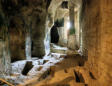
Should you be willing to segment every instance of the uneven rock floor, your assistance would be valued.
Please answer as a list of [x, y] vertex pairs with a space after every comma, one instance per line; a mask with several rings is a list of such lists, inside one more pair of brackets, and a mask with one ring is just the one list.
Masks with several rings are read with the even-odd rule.
[[[11, 75], [6, 77], [7, 79], [8, 80], [15, 85], [22, 84], [23, 86], [23, 84], [28, 82], [29, 81], [30, 81], [35, 78], [38, 80], [44, 72], [46, 72], [50, 67], [51, 66], [52, 66], [61, 61], [62, 60], [64, 59], [59, 57], [64, 56], [65, 56], [65, 54], [51, 53], [51, 55], [50, 56], [46, 56], [42, 59], [33, 58], [32, 60], [23, 60], [12, 63], [12, 74]], [[23, 75], [22, 72], [25, 66], [25, 64], [28, 62], [32, 62], [31, 66], [32, 64], [33, 66], [26, 75]], [[27, 67], [25, 71], [27, 72], [28, 68]]]
[[[11, 76], [7, 76], [7, 79], [15, 86], [88, 86], [85, 82], [83, 75], [76, 70], [76, 67], [81, 67], [83, 66], [85, 62], [84, 58], [75, 52], [67, 49], [68, 48], [64, 48], [58, 47], [56, 49], [56, 45], [55, 47], [55, 51], [57, 52], [51, 53], [48, 55], [43, 57], [43, 59], [32, 58], [32, 60], [25, 60], [19, 61], [12, 63], [12, 71], [13, 71]], [[28, 68], [27, 67], [25, 71], [25, 76], [22, 72], [24, 69], [25, 65], [27, 62], [31, 62], [31, 69], [28, 71], [27, 72]], [[58, 52], [57, 54], [58, 49], [60, 50], [61, 54]], [[52, 49], [53, 51], [53, 48]]]
[[[64, 57], [64, 59], [53, 66], [51, 66], [50, 72], [48, 76], [40, 82], [38, 83], [35, 82], [31, 84], [28, 85], [31, 86], [76, 86], [74, 85], [79, 86], [86, 86], [86, 85], [83, 79], [82, 80], [82, 81], [79, 79], [83, 77], [78, 76], [76, 77], [75, 71], [75, 67], [78, 66], [83, 66], [83, 62], [85, 61], [81, 60], [82, 57], [78, 55], [71, 55], [73, 56], [68, 56]], [[76, 80], [77, 79], [79, 80]]]

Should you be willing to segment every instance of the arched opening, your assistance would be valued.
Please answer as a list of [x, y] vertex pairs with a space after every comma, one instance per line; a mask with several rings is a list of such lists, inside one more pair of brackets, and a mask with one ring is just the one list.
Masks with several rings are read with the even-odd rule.
[[58, 43], [59, 39], [59, 35], [58, 30], [56, 25], [54, 25], [51, 29], [50, 36], [51, 34], [51, 43]]

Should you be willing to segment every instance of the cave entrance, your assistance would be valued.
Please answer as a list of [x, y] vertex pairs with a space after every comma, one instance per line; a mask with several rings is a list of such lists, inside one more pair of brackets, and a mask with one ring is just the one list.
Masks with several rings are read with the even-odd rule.
[[51, 43], [58, 43], [59, 39], [59, 35], [58, 30], [56, 25], [54, 25], [51, 29], [50, 36], [51, 34]]

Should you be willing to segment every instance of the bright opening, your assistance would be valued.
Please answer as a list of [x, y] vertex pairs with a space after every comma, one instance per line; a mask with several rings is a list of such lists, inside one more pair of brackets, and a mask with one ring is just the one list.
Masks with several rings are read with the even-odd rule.
[[67, 29], [70, 29], [70, 22], [67, 22]]

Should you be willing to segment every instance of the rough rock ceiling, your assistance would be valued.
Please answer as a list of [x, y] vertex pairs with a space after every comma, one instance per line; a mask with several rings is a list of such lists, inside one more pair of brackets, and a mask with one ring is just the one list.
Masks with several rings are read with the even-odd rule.
[[73, 6], [75, 7], [74, 11], [76, 11], [80, 9], [81, 3], [82, 0], [52, 0], [50, 5], [48, 9], [48, 16], [49, 14], [52, 21], [53, 19], [52, 24], [54, 20], [55, 22], [55, 20], [63, 17], [67, 14], [69, 14], [69, 9], [66, 9], [62, 8], [61, 3], [62, 5], [63, 1], [68, 1], [68, 7]]

